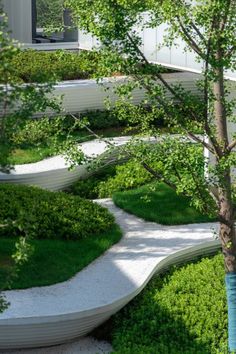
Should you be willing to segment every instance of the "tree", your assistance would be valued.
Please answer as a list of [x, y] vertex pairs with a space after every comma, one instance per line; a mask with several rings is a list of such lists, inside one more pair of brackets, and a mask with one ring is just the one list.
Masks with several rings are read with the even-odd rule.
[[[104, 66], [112, 68], [116, 65], [133, 78], [127, 89], [122, 88], [123, 94], [130, 93], [132, 86], [138, 85], [146, 88], [150, 107], [149, 112], [141, 112], [142, 108], [136, 107], [124, 100], [116, 105], [122, 115], [127, 116], [127, 109], [132, 113], [133, 121], [141, 125], [143, 131], [158, 135], [155, 117], [160, 115], [170, 125], [177, 127], [182, 134], [180, 138], [165, 137], [155, 148], [148, 148], [143, 142], [131, 148], [130, 153], [138, 158], [146, 169], [157, 178], [163, 181], [180, 193], [190, 196], [194, 205], [209, 214], [216, 213], [220, 223], [219, 235], [223, 251], [226, 275], [226, 285], [228, 302], [229, 336], [229, 347], [231, 351], [236, 350], [236, 252], [235, 211], [233, 200], [235, 191], [231, 171], [236, 162], [235, 158], [236, 136], [231, 137], [228, 130], [229, 122], [235, 122], [235, 100], [230, 99], [230, 83], [224, 77], [226, 70], [236, 70], [236, 0], [207, 0], [203, 1], [171, 0], [67, 0], [65, 5], [73, 11], [75, 21], [81, 29], [98, 37], [107, 54]], [[168, 31], [165, 41], [165, 45], [172, 45], [176, 38], [180, 38], [185, 42], [187, 50], [194, 52], [199, 60], [203, 61], [202, 80], [199, 85], [204, 101], [197, 100], [179, 86], [168, 84], [162, 76], [158, 67], [150, 64], [141, 50], [142, 41], [135, 27], [157, 27], [163, 23], [168, 24]], [[196, 154], [189, 144], [182, 140], [187, 137], [191, 139], [214, 156], [215, 164], [209, 167], [208, 160]], [[150, 13], [145, 23], [143, 23], [143, 12]], [[166, 92], [171, 93], [173, 100], [166, 101]], [[198, 128], [206, 139], [196, 134], [196, 127]], [[203, 171], [208, 165], [209, 171], [208, 175]], [[155, 166], [151, 163], [155, 160]]]

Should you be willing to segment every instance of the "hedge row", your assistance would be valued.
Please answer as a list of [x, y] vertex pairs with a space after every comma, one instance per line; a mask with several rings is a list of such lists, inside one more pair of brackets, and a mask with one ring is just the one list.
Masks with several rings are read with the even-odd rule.
[[0, 184], [0, 236], [5, 237], [12, 237], [26, 234], [39, 239], [71, 239], [75, 240], [102, 233], [114, 225], [114, 217], [104, 208], [90, 201], [61, 192], [51, 192], [34, 187], [5, 184]]
[[13, 77], [14, 81], [21, 83], [41, 82], [45, 82], [57, 80], [57, 81], [68, 80], [93, 78], [98, 69], [99, 55], [95, 52], [81, 51], [83, 52], [74, 52], [61, 50], [53, 51], [39, 51], [30, 49], [28, 50], [21, 51], [14, 56], [12, 62], [14, 69]]

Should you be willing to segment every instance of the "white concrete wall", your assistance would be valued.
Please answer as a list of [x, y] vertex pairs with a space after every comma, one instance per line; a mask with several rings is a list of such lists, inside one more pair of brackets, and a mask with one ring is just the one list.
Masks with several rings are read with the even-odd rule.
[[[158, 46], [163, 42], [163, 38], [165, 33], [166, 25], [162, 25], [157, 28], [146, 28], [143, 30], [136, 28], [140, 35], [142, 39], [143, 43], [142, 49], [144, 53], [148, 60], [155, 62], [167, 67], [172, 68], [199, 73], [201, 72], [203, 64], [202, 62], [196, 62], [196, 55], [192, 52], [188, 51], [184, 51], [184, 43], [182, 40], [176, 41], [177, 47], [174, 46], [171, 48], [164, 46], [161, 49], [157, 50]], [[80, 48], [86, 49], [90, 49], [93, 47], [98, 45], [98, 41], [90, 35], [82, 32], [84, 31], [79, 31], [79, 44]], [[229, 72], [225, 75], [231, 79], [236, 81], [236, 72]], [[144, 14], [144, 23], [147, 19], [149, 14]]]
[[32, 43], [32, 17], [31, 0], [3, 0], [4, 9], [8, 16], [9, 20], [9, 28], [12, 32], [12, 37], [23, 43]]

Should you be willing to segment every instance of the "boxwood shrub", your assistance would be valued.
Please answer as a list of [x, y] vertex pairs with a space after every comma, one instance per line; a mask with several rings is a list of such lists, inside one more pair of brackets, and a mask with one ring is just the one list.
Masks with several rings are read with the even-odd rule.
[[158, 354], [227, 354], [227, 317], [226, 296], [224, 282], [224, 273], [223, 258], [220, 253], [212, 258], [206, 258], [197, 263], [192, 263], [179, 268], [173, 268], [169, 273], [154, 278], [139, 296], [117, 314], [109, 325], [113, 326], [111, 331], [113, 348], [117, 354]]
[[6, 184], [0, 184], [0, 236], [6, 237], [17, 236], [24, 234], [31, 235], [39, 239], [71, 239], [75, 240], [102, 233], [114, 225], [114, 217], [104, 208], [90, 201], [61, 192], [51, 192], [34, 187]]

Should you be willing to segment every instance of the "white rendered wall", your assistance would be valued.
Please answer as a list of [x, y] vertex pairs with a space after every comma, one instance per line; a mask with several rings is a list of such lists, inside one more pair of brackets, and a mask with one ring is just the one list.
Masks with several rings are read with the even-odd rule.
[[32, 17], [31, 0], [3, 0], [4, 9], [8, 16], [9, 22], [9, 28], [12, 32], [12, 37], [23, 43], [32, 43]]
[[[144, 53], [148, 60], [162, 65], [170, 68], [174, 68], [186, 71], [200, 73], [202, 70], [203, 62], [196, 62], [196, 55], [192, 52], [188, 51], [184, 51], [184, 42], [181, 40], [176, 41], [176, 45], [171, 48], [164, 46], [159, 49], [158, 50], [158, 46], [163, 42], [163, 38], [165, 34], [166, 25], [162, 25], [157, 28], [145, 28], [144, 30], [136, 29], [140, 35], [142, 39], [143, 43], [142, 49]], [[98, 45], [98, 41], [88, 34], [84, 34], [83, 31], [79, 31], [79, 47], [83, 49], [90, 49], [93, 47]], [[236, 72], [227, 72], [226, 76], [232, 80], [236, 80]], [[148, 14], [144, 14], [144, 24], [148, 18]]]

